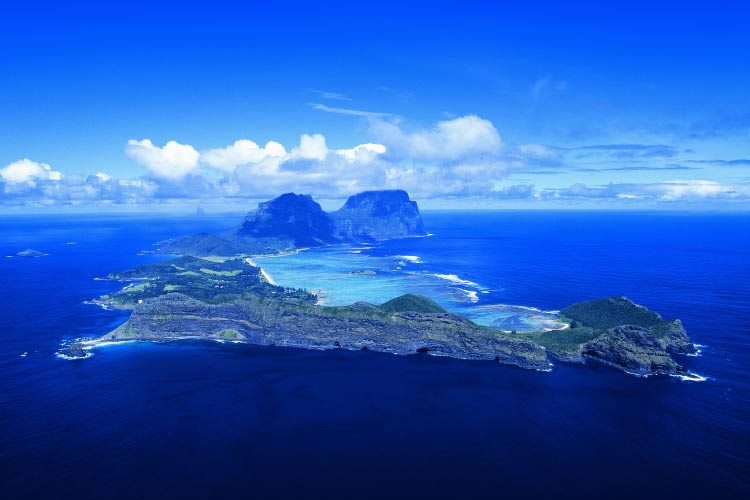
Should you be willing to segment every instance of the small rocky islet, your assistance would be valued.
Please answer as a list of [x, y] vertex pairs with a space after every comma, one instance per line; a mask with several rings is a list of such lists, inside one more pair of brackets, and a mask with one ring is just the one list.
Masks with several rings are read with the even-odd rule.
[[[338, 243], [357, 243], [427, 235], [417, 205], [404, 190], [364, 192], [351, 197], [341, 209], [327, 214], [310, 196], [290, 193], [260, 204], [238, 227], [219, 236], [206, 233], [162, 243], [161, 252], [181, 255], [176, 258], [110, 274], [107, 278], [136, 283], [118, 292], [97, 299], [99, 304], [132, 311], [130, 319], [98, 341], [204, 339], [316, 349], [362, 349], [399, 354], [426, 353], [465, 359], [486, 360], [537, 370], [550, 370], [552, 360], [581, 363], [592, 359], [636, 375], [670, 374], [683, 375], [689, 373], [674, 357], [697, 352], [679, 320], [668, 320], [622, 296], [575, 303], [559, 312], [559, 329], [531, 332], [511, 333], [478, 324], [446, 310], [426, 297], [408, 294], [378, 305], [361, 302], [346, 306], [319, 305], [317, 296], [307, 291], [274, 285], [247, 257], [260, 254], [275, 254]], [[81, 357], [87, 353], [76, 341], [63, 350], [66, 357]]]

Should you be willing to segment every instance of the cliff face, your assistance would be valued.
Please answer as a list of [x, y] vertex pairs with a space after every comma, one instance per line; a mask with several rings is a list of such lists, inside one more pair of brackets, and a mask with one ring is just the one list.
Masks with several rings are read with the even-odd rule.
[[409, 199], [409, 195], [404, 190], [387, 190], [363, 192], [350, 197], [342, 208], [330, 214], [334, 223], [336, 236], [344, 240], [377, 240], [415, 236], [422, 236], [426, 234], [417, 203]]
[[357, 303], [347, 307], [332, 308], [298, 305], [291, 306], [277, 300], [247, 300], [225, 303], [209, 304], [179, 293], [171, 293], [145, 301], [135, 306], [130, 319], [102, 340], [205, 338], [224, 339], [254, 344], [286, 346], [317, 349], [340, 348], [355, 350], [363, 349], [400, 354], [423, 352], [466, 359], [490, 360], [532, 369], [548, 369], [549, 365], [544, 350], [530, 341], [501, 334], [480, 327], [461, 317], [445, 312], [424, 313], [418, 312], [390, 312], [368, 303]]
[[308, 195], [299, 195], [292, 193], [287, 193], [273, 200], [265, 202], [259, 204], [257, 209], [249, 213], [234, 235], [241, 238], [275, 238], [281, 240], [291, 240], [296, 247], [315, 246], [335, 243], [339, 240], [334, 236], [334, 225], [330, 218], [314, 200]]
[[614, 328], [592, 341], [585, 343], [582, 347], [582, 354], [587, 357], [608, 363], [627, 371], [638, 374], [664, 374], [686, 372], [684, 368], [671, 358], [651, 331], [642, 327], [631, 325], [627, 325]]
[[679, 320], [665, 320], [659, 314], [633, 302], [625, 297], [612, 297], [577, 303], [562, 310], [561, 315], [571, 322], [571, 329], [547, 332], [540, 336], [541, 343], [547, 347], [551, 356], [563, 361], [582, 361], [592, 359], [603, 362], [625, 371], [637, 374], [666, 374], [683, 373], [687, 371], [671, 356], [677, 354], [693, 354], [696, 350]]

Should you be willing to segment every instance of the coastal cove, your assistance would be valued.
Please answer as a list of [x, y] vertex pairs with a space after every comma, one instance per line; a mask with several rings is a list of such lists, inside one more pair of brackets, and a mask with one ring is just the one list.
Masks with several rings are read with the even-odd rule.
[[[624, 295], [670, 318], [680, 318], [693, 341], [702, 346], [700, 355], [680, 360], [692, 371], [708, 377], [705, 383], [684, 383], [674, 377], [633, 378], [605, 366], [555, 364], [554, 373], [540, 373], [484, 362], [425, 356], [393, 356], [363, 351], [320, 351], [189, 341], [163, 343], [131, 342], [102, 347], [81, 363], [55, 358], [62, 340], [98, 337], [124, 323], [130, 314], [83, 303], [91, 298], [119, 291], [125, 284], [93, 278], [166, 259], [158, 255], [137, 255], [157, 241], [205, 231], [218, 233], [235, 226], [238, 214], [195, 218], [163, 218], [70, 216], [6, 218], [3, 222], [3, 256], [32, 248], [49, 255], [32, 259], [4, 258], [2, 277], [9, 286], [3, 293], [2, 405], [0, 451], [4, 488], [9, 498], [64, 493], [88, 499], [103, 495], [125, 498], [146, 491], [151, 498], [168, 491], [191, 499], [218, 492], [229, 495], [251, 490], [260, 495], [340, 493], [366, 487], [365, 497], [392, 493], [455, 496], [470, 485], [522, 494], [545, 494], [540, 475], [568, 490], [593, 496], [612, 489], [631, 495], [646, 487], [655, 494], [690, 496], [739, 496], [748, 487], [743, 442], [748, 433], [747, 330], [742, 320], [748, 308], [748, 218], [738, 215], [679, 215], [644, 213], [425, 212], [425, 225], [434, 236], [387, 241], [371, 245], [317, 249], [279, 258], [256, 259], [281, 286], [304, 286], [291, 278], [326, 274], [345, 285], [323, 293], [333, 305], [347, 302], [357, 288], [367, 301], [384, 302], [368, 295], [367, 279], [392, 284], [390, 299], [407, 283], [453, 312], [482, 311], [502, 305], [524, 306], [550, 312], [590, 298]], [[360, 251], [363, 261], [337, 270], [335, 251]], [[399, 472], [405, 469], [431, 479], [427, 485]], [[219, 457], [231, 457], [220, 471], [210, 466]], [[180, 442], [184, 456], [165, 451]], [[459, 288], [478, 292], [474, 303]], [[376, 275], [347, 273], [369, 269]], [[472, 456], [457, 453], [470, 447]]]

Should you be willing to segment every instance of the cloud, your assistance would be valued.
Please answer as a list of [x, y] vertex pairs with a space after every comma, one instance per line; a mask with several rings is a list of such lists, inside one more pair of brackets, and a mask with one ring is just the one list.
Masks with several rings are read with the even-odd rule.
[[316, 110], [323, 111], [329, 113], [360, 117], [369, 118], [394, 118], [398, 116], [390, 113], [366, 111], [356, 109], [332, 107], [319, 103], [309, 103], [309, 106]]
[[592, 168], [584, 167], [571, 169], [574, 171], [579, 172], [593, 172], [616, 171], [658, 171], [681, 170], [700, 170], [700, 167], [691, 167], [680, 165], [666, 165], [662, 166], [628, 166], [614, 167]]
[[405, 130], [393, 121], [373, 120], [370, 125], [370, 131], [379, 141], [385, 143], [389, 150], [403, 158], [419, 161], [457, 162], [461, 160], [483, 156], [499, 156], [503, 147], [503, 143], [498, 132], [492, 123], [475, 115], [469, 115], [449, 120], [441, 121], [430, 129]]
[[375, 141], [338, 149], [330, 148], [323, 134], [302, 134], [298, 144], [288, 149], [272, 140], [263, 147], [248, 139], [241, 139], [223, 148], [205, 150], [200, 155], [199, 164], [219, 172], [223, 176], [206, 184], [197, 169], [179, 178], [153, 177], [157, 184], [156, 196], [183, 196], [184, 192], [178, 189], [179, 185], [190, 183], [197, 196], [209, 196], [212, 189], [216, 197], [253, 198], [272, 196], [289, 191], [309, 193], [328, 198], [341, 198], [362, 190], [402, 188], [421, 198], [472, 196], [513, 197], [526, 196], [531, 187], [497, 188], [497, 183], [511, 171], [531, 166], [552, 165], [559, 161], [559, 152], [538, 144], [516, 145], [504, 144], [493, 123], [474, 114], [437, 122], [433, 127], [406, 127], [398, 119], [367, 116], [369, 131]]
[[711, 159], [707, 160], [688, 160], [689, 163], [702, 164], [711, 164], [721, 166], [750, 166], [750, 159], [738, 159], [728, 160]]
[[197, 169], [200, 155], [193, 146], [179, 143], [175, 141], [169, 141], [161, 148], [154, 145], [149, 138], [140, 141], [130, 140], [125, 149], [126, 154], [140, 164], [144, 166], [156, 177], [165, 179], [178, 180]]
[[664, 191], [660, 198], [665, 201], [672, 201], [696, 199], [723, 197], [732, 198], [743, 195], [742, 190], [746, 196], [749, 191], [743, 187], [739, 192], [736, 186], [725, 185], [716, 181], [706, 180], [689, 180], [685, 181], [669, 181], [661, 184]]
[[320, 98], [330, 100], [351, 101], [352, 99], [345, 95], [337, 92], [333, 92], [320, 90], [314, 90], [313, 88], [312, 92], [320, 96]]
[[[284, 192], [295, 191], [330, 199], [343, 198], [361, 190], [405, 188], [415, 199], [539, 200], [600, 200], [627, 203], [643, 201], [657, 203], [689, 202], [704, 200], [750, 200], [749, 184], [726, 184], [708, 180], [673, 180], [646, 184], [630, 183], [588, 186], [579, 182], [568, 187], [535, 189], [530, 183], [505, 185], [509, 173], [547, 174], [579, 172], [604, 171], [700, 171], [699, 164], [714, 160], [696, 160], [688, 166], [672, 163], [660, 166], [657, 160], [636, 161], [605, 158], [610, 164], [601, 168], [593, 162], [565, 165], [563, 161], [570, 152], [604, 155], [633, 154], [638, 159], [671, 157], [677, 149], [659, 144], [596, 144], [574, 148], [558, 148], [537, 144], [515, 144], [504, 141], [492, 122], [473, 114], [438, 121], [430, 126], [416, 126], [400, 119], [367, 116], [368, 141], [348, 147], [332, 148], [323, 134], [301, 134], [298, 144], [283, 145], [271, 140], [262, 146], [245, 137], [223, 147], [199, 151], [191, 145], [170, 141], [160, 148], [147, 139], [129, 141], [125, 148], [127, 154], [149, 170], [140, 178], [129, 180], [116, 179], [104, 172], [88, 176], [63, 175], [49, 165], [24, 159], [0, 168], [0, 204], [74, 204], [89, 203], [112, 204], [159, 203], [190, 199], [226, 201], [274, 197]], [[739, 165], [748, 160], [725, 160]]]
[[631, 144], [625, 143], [623, 144], [607, 144], [580, 146], [575, 148], [570, 148], [571, 151], [579, 151], [600, 152], [605, 155], [613, 158], [622, 159], [627, 159], [642, 158], [646, 159], [661, 158], [674, 158], [680, 151], [676, 148], [671, 146], [658, 144], [653, 145], [649, 144]]
[[11, 163], [5, 167], [0, 169], [0, 178], [8, 185], [22, 184], [33, 185], [38, 181], [51, 180], [55, 181], [62, 179], [62, 173], [58, 171], [53, 170], [51, 166], [45, 163], [41, 163], [25, 158]]
[[342, 149], [336, 150], [336, 153], [350, 162], [366, 162], [375, 158], [375, 156], [386, 153], [387, 149], [384, 145], [372, 143], [364, 143], [349, 149]]
[[282, 192], [292, 191], [316, 194], [325, 197], [343, 197], [363, 189], [378, 189], [384, 179], [385, 162], [380, 157], [388, 150], [383, 144], [371, 143], [360, 144], [351, 148], [335, 149], [329, 148], [325, 137], [321, 134], [304, 134], [300, 136], [299, 144], [282, 156], [269, 156], [253, 161], [237, 165], [221, 187], [227, 196], [236, 197], [258, 197], [275, 196]]
[[671, 180], [662, 182], [648, 183], [624, 183], [590, 187], [582, 183], [576, 183], [565, 189], [548, 190], [542, 194], [546, 198], [582, 198], [604, 200], [610, 200], [615, 199], [627, 201], [674, 202], [693, 202], [710, 199], [737, 200], [750, 201], [750, 184], [746, 183], [736, 184], [726, 184], [711, 180]]
[[404, 90], [396, 89], [391, 87], [385, 86], [381, 86], [376, 90], [386, 93], [391, 94], [398, 98], [400, 101], [405, 102], [412, 100], [414, 96], [411, 92]]
[[241, 139], [224, 148], [212, 149], [207, 150], [200, 153], [200, 161], [205, 164], [218, 170], [230, 173], [239, 165], [249, 163], [257, 163], [269, 158], [280, 158], [285, 156], [287, 152], [283, 145], [274, 141], [267, 142], [265, 146], [261, 147], [253, 141], [245, 139]]
[[567, 88], [567, 82], [562, 80], [553, 80], [550, 75], [545, 75], [534, 82], [530, 90], [531, 95], [534, 100], [538, 100], [546, 95], [559, 94], [563, 93]]
[[300, 138], [300, 144], [292, 150], [291, 157], [320, 161], [325, 159], [328, 154], [328, 150], [325, 138], [322, 134], [312, 134], [314, 135], [303, 134]]
[[105, 173], [99, 172], [94, 175], [85, 176], [75, 175], [56, 175], [38, 176], [31, 180], [16, 182], [0, 176], [0, 204], [8, 206], [38, 206], [61, 205], [147, 203], [154, 200], [158, 190], [158, 183], [147, 178], [130, 180], [117, 180]]
[[730, 113], [715, 113], [702, 119], [688, 123], [680, 122], [666, 122], [638, 121], [624, 126], [622, 130], [631, 133], [666, 136], [672, 137], [678, 140], [697, 140], [701, 141], [710, 139], [725, 138], [750, 137], [750, 112], [744, 110]]
[[689, 139], [703, 139], [736, 135], [743, 135], [750, 136], [750, 112], [736, 112], [722, 115], [712, 119], [708, 119], [696, 122], [690, 125], [685, 133]]
[[540, 169], [536, 170], [524, 170], [523, 173], [533, 175], [560, 175], [565, 173], [565, 171], [560, 169]]
[[496, 199], [525, 199], [533, 196], [535, 192], [533, 184], [519, 184], [517, 185], [506, 186], [494, 189], [490, 194], [490, 196]]

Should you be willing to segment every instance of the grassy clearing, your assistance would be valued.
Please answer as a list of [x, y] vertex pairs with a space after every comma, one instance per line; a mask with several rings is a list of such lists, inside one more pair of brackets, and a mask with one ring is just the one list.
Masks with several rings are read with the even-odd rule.
[[238, 336], [238, 332], [234, 330], [230, 329], [227, 329], [222, 332], [221, 331], [221, 336], [226, 339], [236, 339]]
[[151, 284], [153, 283], [146, 282], [148, 283], [144, 283], [133, 286], [123, 291], [126, 293], [134, 293], [143, 291], [155, 285]]
[[561, 330], [552, 330], [544, 332], [533, 332], [521, 335], [554, 352], [558, 352], [571, 353], [577, 351], [582, 344], [590, 341], [600, 336], [604, 332], [588, 327], [578, 327]]
[[207, 274], [222, 276], [233, 277], [243, 272], [243, 270], [223, 271], [217, 271], [206, 268], [201, 268], [200, 271]]
[[207, 255], [209, 256], [205, 256], [199, 257], [203, 260], [204, 260], [215, 263], [223, 263], [230, 259], [235, 257], [230, 257], [214, 255]]

